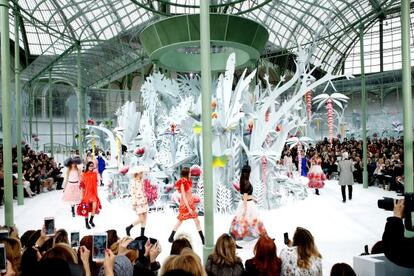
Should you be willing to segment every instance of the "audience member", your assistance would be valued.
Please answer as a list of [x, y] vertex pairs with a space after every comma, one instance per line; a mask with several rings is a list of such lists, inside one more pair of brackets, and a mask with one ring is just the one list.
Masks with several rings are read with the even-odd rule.
[[275, 244], [273, 240], [266, 235], [262, 235], [258, 240], [254, 248], [254, 257], [246, 261], [245, 265], [246, 271], [245, 275], [275, 276], [280, 275], [281, 271], [281, 259], [277, 255], [277, 249]]
[[307, 230], [298, 226], [293, 237], [293, 242], [291, 247], [285, 248], [281, 251], [280, 256], [282, 262], [282, 266], [281, 275], [287, 276], [290, 275], [309, 275], [318, 276], [322, 275], [322, 266], [321, 255], [318, 250], [314, 242], [314, 239], [311, 233]]
[[243, 264], [241, 260], [236, 254], [236, 244], [232, 237], [227, 234], [222, 234], [217, 240], [212, 254], [208, 258], [205, 266], [207, 274], [210, 276], [225, 276], [229, 275], [236, 276], [242, 275], [244, 273], [244, 269]]

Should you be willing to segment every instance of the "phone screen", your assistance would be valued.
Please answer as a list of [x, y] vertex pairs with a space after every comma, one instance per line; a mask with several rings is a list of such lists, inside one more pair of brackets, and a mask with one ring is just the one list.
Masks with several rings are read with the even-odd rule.
[[0, 239], [4, 239], [9, 237], [9, 231], [7, 229], [3, 229], [1, 230], [0, 231]]
[[79, 232], [71, 232], [71, 247], [74, 248], [78, 248], [79, 246], [80, 236]]
[[95, 234], [97, 235], [93, 235], [93, 248], [92, 257], [93, 261], [95, 261], [104, 260], [105, 256], [105, 250], [107, 246], [107, 235], [105, 234]]
[[288, 234], [286, 231], [284, 234], [284, 242], [287, 246], [289, 242], [289, 240]]
[[46, 236], [52, 236], [54, 235], [55, 227], [55, 223], [54, 218], [45, 218], [44, 222], [45, 228], [45, 232]]
[[6, 253], [5, 250], [4, 244], [0, 244], [0, 271], [1, 273], [5, 273], [7, 269]]

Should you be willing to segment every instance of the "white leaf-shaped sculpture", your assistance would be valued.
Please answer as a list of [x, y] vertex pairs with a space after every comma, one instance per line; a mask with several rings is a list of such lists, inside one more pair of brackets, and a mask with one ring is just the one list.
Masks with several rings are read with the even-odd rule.
[[140, 117], [141, 113], [136, 111], [136, 106], [135, 102], [127, 101], [119, 110], [114, 114], [117, 115], [118, 129], [123, 129], [122, 134], [122, 138], [121, 142], [126, 145], [138, 134]]
[[309, 148], [309, 144], [314, 140], [308, 137], [303, 136], [299, 138], [297, 137], [292, 137], [288, 139], [287, 139], [286, 143], [289, 147], [291, 149], [295, 146], [299, 144], [299, 142], [302, 146], [302, 147], [306, 149]]

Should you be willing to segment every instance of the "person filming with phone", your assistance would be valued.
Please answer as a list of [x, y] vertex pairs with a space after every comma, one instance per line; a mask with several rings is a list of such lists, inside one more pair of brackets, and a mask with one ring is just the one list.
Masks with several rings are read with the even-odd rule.
[[403, 218], [406, 217], [405, 210], [409, 209], [405, 205], [405, 199], [395, 201], [393, 212], [394, 212], [394, 216], [387, 218], [387, 222], [385, 228], [382, 239], [384, 246], [384, 252], [386, 257], [392, 262], [400, 266], [410, 268], [414, 268], [414, 238], [406, 238], [404, 235], [404, 225]]

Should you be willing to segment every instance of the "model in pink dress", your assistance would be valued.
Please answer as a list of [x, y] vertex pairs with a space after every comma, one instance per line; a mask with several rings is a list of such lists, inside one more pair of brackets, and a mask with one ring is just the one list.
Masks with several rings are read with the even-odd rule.
[[326, 180], [326, 177], [321, 167], [322, 160], [321, 159], [318, 154], [319, 153], [315, 153], [315, 154], [311, 159], [311, 167], [307, 175], [309, 180], [308, 185], [309, 188], [314, 188], [317, 195], [319, 195], [319, 189], [324, 187], [324, 180]]
[[79, 203], [81, 200], [82, 196], [82, 192], [80, 186], [80, 182], [81, 172], [78, 167], [76, 163], [72, 162], [73, 163], [70, 163], [67, 169], [64, 181], [64, 191], [63, 200], [71, 205], [71, 208], [72, 216], [75, 217], [75, 205]]

